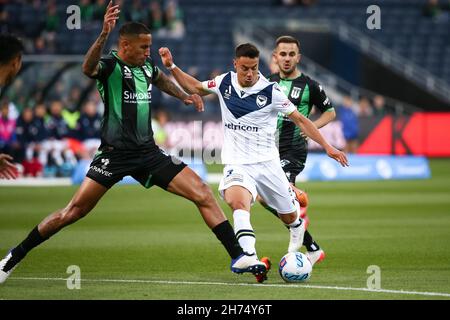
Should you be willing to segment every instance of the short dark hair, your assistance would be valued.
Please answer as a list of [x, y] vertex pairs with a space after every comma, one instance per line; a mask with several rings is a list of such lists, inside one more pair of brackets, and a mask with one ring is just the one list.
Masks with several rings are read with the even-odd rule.
[[1, 34], [0, 37], [0, 65], [2, 65], [8, 63], [13, 59], [18, 56], [21, 55], [24, 50], [24, 47], [22, 43], [18, 38], [13, 35], [7, 34]]
[[235, 56], [236, 58], [243, 57], [254, 58], [258, 58], [259, 56], [259, 51], [256, 47], [256, 46], [250, 43], [245, 43], [237, 46], [235, 50]]
[[291, 36], [280, 36], [276, 41], [276, 47], [281, 43], [295, 43], [297, 46], [300, 53], [300, 41], [295, 38]]
[[141, 23], [137, 22], [128, 22], [124, 24], [120, 27], [119, 34], [122, 38], [122, 36], [126, 36], [144, 34], [149, 34], [151, 33], [148, 27], [145, 25]]

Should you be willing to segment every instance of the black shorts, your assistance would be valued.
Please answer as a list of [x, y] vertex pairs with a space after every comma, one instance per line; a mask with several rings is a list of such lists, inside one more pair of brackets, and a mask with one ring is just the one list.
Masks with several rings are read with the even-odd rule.
[[292, 149], [286, 152], [280, 152], [280, 162], [285, 173], [290, 183], [295, 184], [296, 177], [302, 172], [305, 166], [306, 161], [307, 157], [307, 148], [301, 149]]
[[186, 164], [179, 160], [166, 154], [158, 148], [152, 151], [133, 151], [115, 150], [111, 148], [103, 148], [103, 150], [99, 150], [91, 163], [87, 176], [107, 188], [110, 188], [126, 176], [131, 176], [146, 188], [156, 185], [166, 190], [169, 184], [178, 173], [186, 167]]

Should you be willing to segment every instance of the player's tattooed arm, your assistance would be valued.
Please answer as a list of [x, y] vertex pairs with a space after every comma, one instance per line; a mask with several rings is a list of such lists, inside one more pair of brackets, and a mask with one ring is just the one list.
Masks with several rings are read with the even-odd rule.
[[161, 90], [172, 96], [182, 100], [187, 97], [187, 94], [184, 92], [173, 82], [162, 72], [159, 72], [158, 78], [154, 82], [157, 87]]
[[204, 110], [204, 105], [202, 100], [200, 96], [196, 94], [189, 95], [184, 92], [161, 71], [158, 76], [154, 83], [160, 90], [165, 92], [170, 95], [179, 99], [186, 104], [194, 104], [195, 108], [200, 112]]
[[99, 70], [99, 64], [104, 46], [108, 38], [108, 34], [101, 33], [100, 35], [91, 47], [87, 53], [84, 60], [82, 67], [83, 73], [89, 77], [93, 77], [97, 75]]
[[99, 63], [103, 49], [108, 37], [109, 33], [112, 31], [116, 24], [116, 21], [119, 17], [120, 10], [119, 9], [119, 5], [113, 5], [113, 1], [110, 1], [106, 9], [104, 17], [103, 27], [100, 35], [91, 47], [85, 57], [82, 68], [83, 68], [83, 73], [88, 76], [93, 77], [97, 75], [99, 70]]

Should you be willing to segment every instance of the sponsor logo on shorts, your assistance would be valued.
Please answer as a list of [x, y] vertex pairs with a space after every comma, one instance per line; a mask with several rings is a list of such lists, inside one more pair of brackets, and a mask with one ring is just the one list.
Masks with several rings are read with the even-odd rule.
[[90, 170], [92, 170], [100, 174], [105, 176], [110, 177], [112, 176], [112, 172], [105, 170], [96, 166], [92, 166], [91, 165]]
[[227, 176], [224, 180], [224, 184], [227, 185], [234, 182], [238, 182], [243, 183], [244, 181], [243, 176], [242, 174], [234, 173], [232, 174]]
[[284, 159], [280, 161], [281, 167], [285, 167], [286, 165], [290, 164], [290, 161], [286, 159]]
[[100, 168], [105, 169], [106, 169], [106, 168], [110, 162], [110, 160], [106, 158], [102, 159], [101, 158], [102, 167]]

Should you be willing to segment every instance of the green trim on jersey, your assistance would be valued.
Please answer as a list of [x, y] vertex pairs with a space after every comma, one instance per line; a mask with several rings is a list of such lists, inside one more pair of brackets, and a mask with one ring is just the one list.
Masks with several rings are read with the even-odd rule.
[[306, 117], [310, 117], [309, 116], [311, 112], [312, 108], [310, 108], [310, 93], [309, 86], [310, 85], [306, 84], [304, 90], [302, 91], [302, 95], [300, 104], [297, 107], [297, 108], [301, 114], [302, 114]]
[[[329, 110], [333, 110], [328, 98], [320, 85], [315, 81], [302, 73], [301, 75], [294, 79], [282, 79], [279, 74], [272, 74], [268, 80], [277, 82], [283, 92], [296, 107], [299, 113], [308, 118], [314, 106], [322, 113]], [[279, 143], [279, 150], [281, 155], [287, 152], [294, 152], [301, 153], [306, 152], [306, 143], [301, 134], [301, 129], [292, 122], [289, 117], [279, 114], [277, 124]]]

